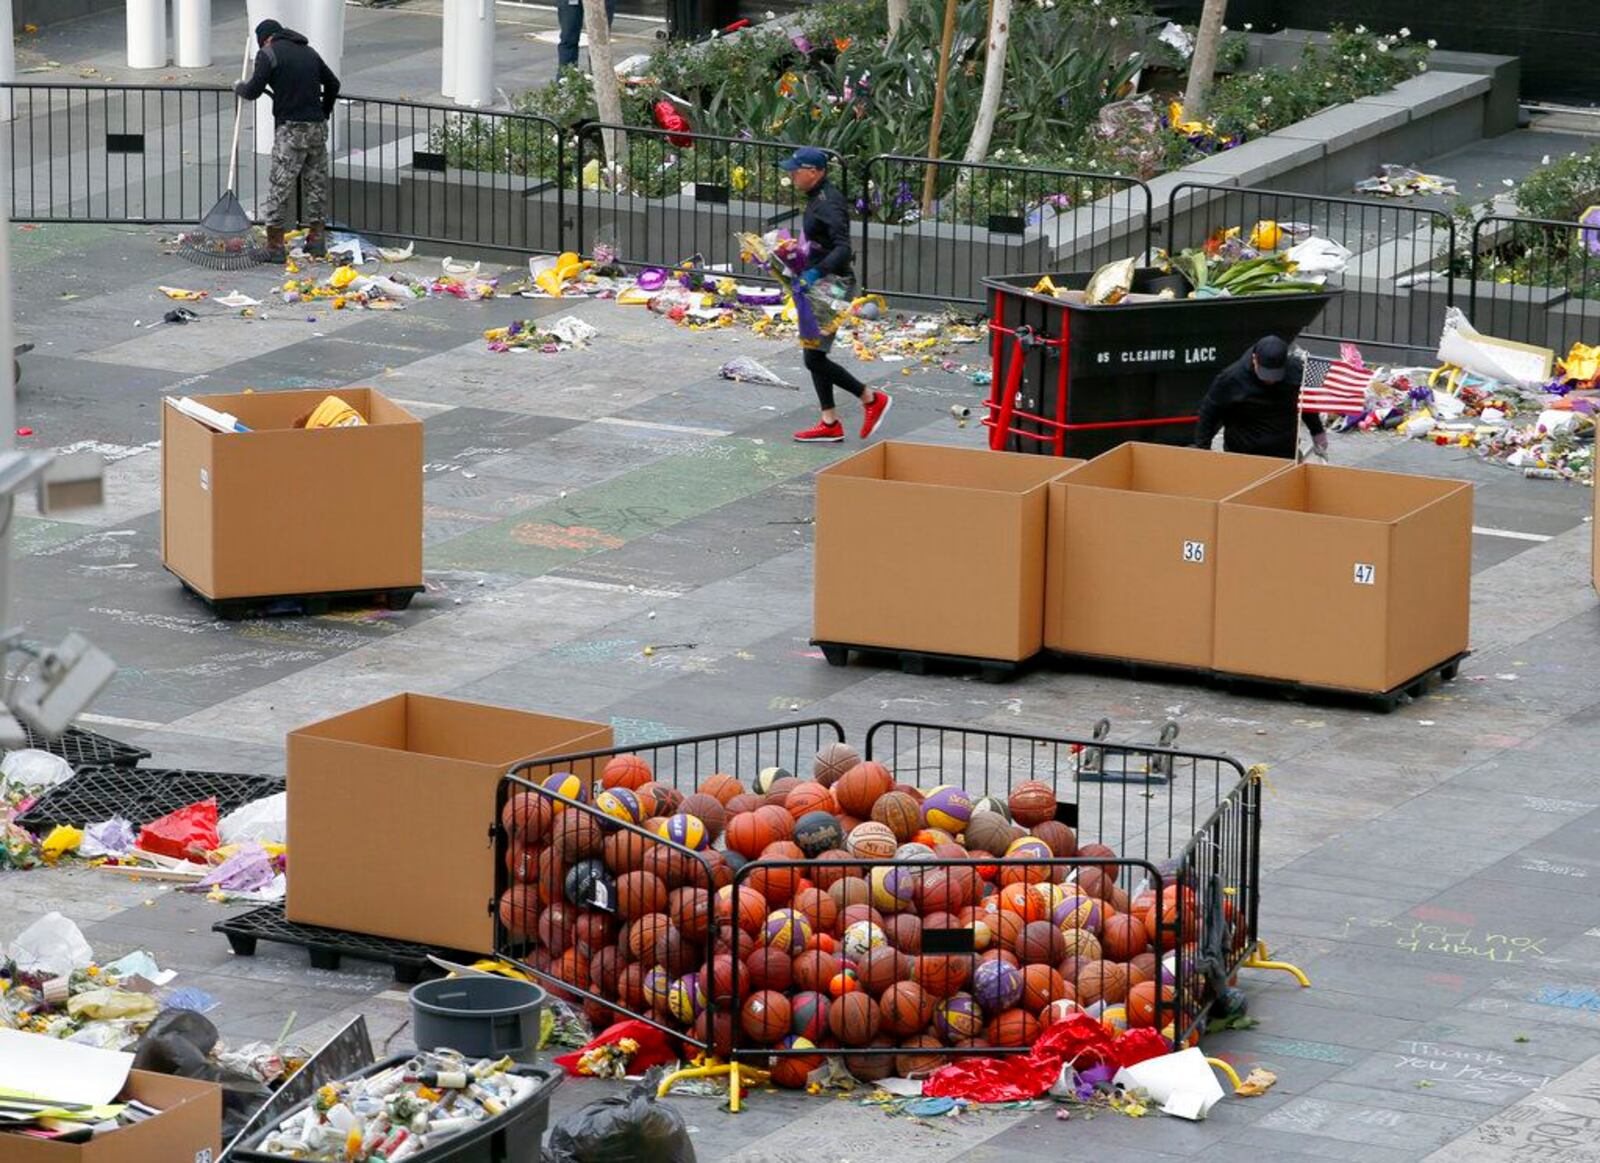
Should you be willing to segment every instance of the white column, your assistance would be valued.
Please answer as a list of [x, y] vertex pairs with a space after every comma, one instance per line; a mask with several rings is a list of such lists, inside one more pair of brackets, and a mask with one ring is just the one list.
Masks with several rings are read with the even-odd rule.
[[[13, 27], [13, 7], [12, 0], [0, 0], [0, 83], [12, 83], [16, 80], [14, 45], [14, 37], [10, 34]], [[12, 119], [13, 111], [13, 98], [9, 89], [0, 93], [0, 121], [8, 121]]]
[[459, 105], [475, 108], [492, 106], [496, 99], [494, 80], [495, 6], [493, 0], [458, 0], [462, 23], [458, 34], [455, 102]]
[[207, 68], [212, 64], [211, 32], [212, 8], [211, 0], [174, 0], [174, 63], [180, 68], [192, 69]]
[[459, 0], [443, 0], [442, 23], [442, 53], [441, 94], [447, 98], [453, 98], [456, 92], [457, 56], [459, 25]]
[[341, 71], [345, 29], [346, 5], [343, 0], [305, 0], [305, 12], [302, 25], [291, 25], [307, 37], [311, 47], [315, 49], [336, 75]]
[[[287, 28], [304, 31], [307, 4], [313, 0], [247, 0], [247, 21], [251, 31], [264, 19], [274, 19]], [[275, 134], [275, 125], [271, 113], [271, 97], [264, 94], [257, 100], [254, 115], [256, 153], [264, 155], [271, 153]]]
[[[126, 0], [127, 60], [129, 69], [159, 69], [168, 65], [166, 18], [166, 0]], [[4, 31], [10, 35], [10, 27]]]

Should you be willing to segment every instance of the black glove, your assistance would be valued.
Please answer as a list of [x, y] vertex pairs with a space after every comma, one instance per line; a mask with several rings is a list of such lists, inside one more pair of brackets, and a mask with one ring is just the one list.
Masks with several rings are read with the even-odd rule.
[[240, 98], [245, 98], [245, 81], [234, 82], [233, 89], [236, 96]]

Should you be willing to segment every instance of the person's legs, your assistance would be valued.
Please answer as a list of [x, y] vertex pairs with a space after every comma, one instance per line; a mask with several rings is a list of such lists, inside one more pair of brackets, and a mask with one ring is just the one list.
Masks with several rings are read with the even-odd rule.
[[578, 65], [579, 49], [584, 20], [582, 0], [557, 0], [557, 10], [559, 26], [558, 57], [558, 69]]
[[296, 181], [304, 161], [304, 151], [298, 146], [293, 123], [286, 123], [276, 126], [267, 194], [262, 211], [263, 221], [267, 229], [268, 257], [270, 261], [280, 261], [284, 255], [284, 234], [289, 212], [289, 205], [294, 193]]
[[835, 380], [830, 370], [833, 366], [824, 348], [808, 347], [803, 350], [803, 364], [811, 376], [821, 411], [821, 422], [814, 427], [796, 432], [793, 437], [800, 442], [842, 442], [844, 430], [838, 420], [833, 391]]
[[307, 232], [306, 253], [318, 257], [326, 256], [325, 228], [329, 185], [328, 123], [307, 123], [302, 132], [305, 150], [302, 172], [305, 195], [305, 209]]

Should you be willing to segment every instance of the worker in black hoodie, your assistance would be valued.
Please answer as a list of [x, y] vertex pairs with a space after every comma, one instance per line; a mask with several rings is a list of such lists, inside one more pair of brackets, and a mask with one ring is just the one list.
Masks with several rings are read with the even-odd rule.
[[239, 98], [254, 101], [270, 88], [275, 129], [268, 193], [262, 212], [267, 231], [267, 260], [281, 263], [286, 257], [285, 236], [290, 202], [297, 179], [303, 178], [307, 234], [305, 252], [319, 257], [326, 254], [325, 226], [329, 179], [328, 124], [340, 90], [340, 81], [302, 34], [269, 19], [260, 22], [254, 31], [260, 48], [251, 78], [233, 86]]

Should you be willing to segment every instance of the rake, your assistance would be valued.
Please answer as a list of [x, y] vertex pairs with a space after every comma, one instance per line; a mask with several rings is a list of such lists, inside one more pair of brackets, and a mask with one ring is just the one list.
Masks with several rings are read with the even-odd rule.
[[[244, 101], [237, 96], [227, 189], [215, 204], [200, 220], [198, 229], [186, 232], [179, 239], [178, 254], [188, 261], [217, 270], [239, 270], [255, 265], [262, 260], [252, 240], [253, 224], [236, 195], [239, 143]], [[241, 80], [249, 80], [252, 42], [247, 36]]]

